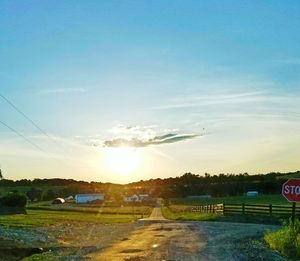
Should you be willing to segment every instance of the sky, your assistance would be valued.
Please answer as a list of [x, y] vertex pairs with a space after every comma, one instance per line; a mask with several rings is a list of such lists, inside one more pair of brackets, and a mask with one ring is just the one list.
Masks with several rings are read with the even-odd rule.
[[275, 171], [286, 172], [300, 170], [300, 1], [192, 1], [186, 0], [140, 1], [29, 1], [1, 0], [0, 5], [0, 165], [4, 178], [15, 179], [51, 178], [55, 177], [94, 181], [126, 183], [143, 179], [173, 177], [189, 172], [197, 174], [240, 173], [247, 172], [251, 174]]

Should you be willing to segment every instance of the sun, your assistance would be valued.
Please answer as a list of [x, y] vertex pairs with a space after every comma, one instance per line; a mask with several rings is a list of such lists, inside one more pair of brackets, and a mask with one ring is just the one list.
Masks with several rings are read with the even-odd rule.
[[106, 159], [108, 166], [113, 172], [121, 174], [128, 174], [134, 172], [138, 167], [141, 161], [141, 155], [137, 148], [123, 147], [119, 147], [117, 148], [107, 148], [106, 151]]

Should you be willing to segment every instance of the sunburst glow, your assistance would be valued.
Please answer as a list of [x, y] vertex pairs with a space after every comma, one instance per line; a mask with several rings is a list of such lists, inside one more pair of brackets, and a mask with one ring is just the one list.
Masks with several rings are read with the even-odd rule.
[[107, 148], [106, 153], [106, 158], [108, 166], [113, 172], [123, 174], [127, 174], [132, 172], [136, 170], [138, 167], [141, 161], [141, 154], [139, 150], [135, 148], [125, 147], [121, 147], [117, 148]]

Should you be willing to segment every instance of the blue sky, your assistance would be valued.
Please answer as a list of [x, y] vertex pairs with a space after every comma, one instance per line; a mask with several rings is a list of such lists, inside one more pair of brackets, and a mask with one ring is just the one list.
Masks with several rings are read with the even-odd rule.
[[[299, 169], [300, 93], [300, 2], [296, 1], [174, 1], [1, 1], [0, 6], [0, 93], [12, 102], [44, 130], [49, 136], [44, 135], [11, 107], [5, 100], [0, 99], [0, 120], [15, 129], [44, 150], [39, 151], [5, 127], [0, 125], [0, 164], [6, 178], [67, 177], [79, 179], [123, 182], [149, 178], [175, 176], [190, 170], [195, 173], [244, 172], [292, 171]], [[141, 145], [159, 137], [159, 144], [132, 148], [139, 154], [140, 161], [131, 173], [118, 173], [107, 165], [105, 142], [121, 139], [127, 141], [138, 140]], [[160, 137], [174, 133], [175, 140], [165, 140]], [[113, 164], [122, 164], [116, 160]]]

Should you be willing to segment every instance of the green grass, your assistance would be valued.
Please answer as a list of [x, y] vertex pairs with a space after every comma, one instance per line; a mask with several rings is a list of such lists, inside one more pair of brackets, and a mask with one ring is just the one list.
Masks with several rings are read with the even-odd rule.
[[62, 260], [61, 258], [54, 256], [56, 255], [52, 252], [47, 252], [45, 253], [32, 255], [32, 256], [21, 259], [24, 261], [41, 261], [45, 260], [50, 261], [57, 261]]
[[58, 211], [36, 210], [27, 210], [27, 214], [4, 215], [0, 215], [0, 226], [11, 227], [41, 227], [53, 225], [58, 223], [76, 221], [84, 222], [109, 223], [124, 223], [131, 222], [141, 217], [140, 215], [126, 214], [104, 214], [88, 213], [80, 212]]
[[240, 222], [269, 223], [276, 223], [280, 224], [283, 219], [279, 218], [275, 215], [276, 210], [273, 210], [273, 217], [262, 216], [256, 215], [238, 215], [224, 216], [215, 214], [195, 212], [191, 211], [192, 206], [210, 205], [223, 203], [228, 204], [243, 204], [241, 203], [249, 204], [280, 205], [291, 206], [291, 203], [286, 200], [282, 195], [261, 195], [255, 197], [239, 196], [223, 197], [213, 198], [206, 200], [200, 200], [184, 198], [177, 198], [169, 199], [167, 208], [165, 205], [162, 209], [164, 216], [172, 220], [198, 220], [200, 221], [205, 220], [228, 221]]
[[82, 212], [86, 213], [105, 214], [127, 214], [131, 215], [134, 214], [139, 215], [148, 216], [151, 214], [152, 208], [148, 206], [133, 206], [113, 207], [109, 207], [98, 205], [93, 204], [89, 205], [76, 205], [76, 204], [68, 206], [60, 206], [50, 205], [50, 202], [42, 202], [38, 203], [33, 203], [28, 205], [26, 209], [37, 210], [62, 211], [69, 212]]
[[294, 226], [291, 224], [287, 225], [280, 229], [274, 232], [270, 232], [265, 235], [264, 238], [270, 248], [276, 250], [287, 257], [291, 260], [299, 260], [300, 256], [300, 224], [298, 220], [297, 219]]
[[201, 221], [208, 221], [217, 220], [219, 216], [220, 215], [208, 213], [195, 213], [191, 212], [187, 213], [179, 212], [175, 212], [171, 211], [169, 207], [165, 206], [163, 206], [161, 207], [163, 216], [167, 219], [172, 220], [182, 220]]
[[[169, 201], [170, 205], [202, 205], [219, 204], [223, 203], [228, 204], [243, 204], [241, 203], [250, 204], [263, 204], [284, 205], [290, 205], [293, 203], [288, 202], [282, 195], [278, 194], [274, 195], [261, 195], [252, 197], [242, 196], [237, 196], [219, 197], [213, 198], [206, 200], [199, 200], [184, 198], [178, 198], [170, 199]], [[300, 202], [296, 204], [300, 206]]]
[[287, 179], [296, 178], [300, 178], [300, 172], [299, 172], [297, 173], [296, 173], [284, 175], [277, 177], [277, 179]]

